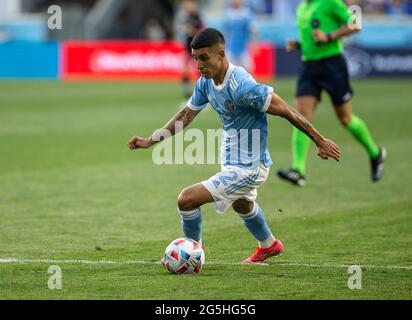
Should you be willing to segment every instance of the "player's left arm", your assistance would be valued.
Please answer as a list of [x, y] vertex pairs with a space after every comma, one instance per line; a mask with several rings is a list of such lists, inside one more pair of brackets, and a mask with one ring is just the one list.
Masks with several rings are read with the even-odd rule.
[[328, 159], [328, 157], [332, 157], [337, 161], [339, 161], [341, 152], [338, 146], [332, 141], [322, 136], [306, 118], [293, 108], [286, 103], [283, 99], [276, 94], [272, 93], [271, 101], [267, 110], [266, 111], [267, 113], [272, 115], [279, 116], [286, 119], [293, 125], [313, 140], [317, 147], [317, 155], [323, 159]]
[[349, 36], [360, 31], [360, 29], [358, 28], [350, 27], [347, 25], [345, 25], [340, 28], [332, 32], [328, 33], [325, 32], [319, 29], [314, 30], [313, 32], [313, 36], [314, 40], [318, 43], [322, 42], [324, 43], [336, 40], [346, 36]]
[[341, 0], [332, 0], [328, 3], [329, 7], [329, 13], [336, 21], [342, 25], [341, 28], [328, 33], [325, 32], [320, 29], [315, 29], [313, 32], [313, 36], [316, 42], [328, 42], [336, 40], [344, 37], [349, 36], [360, 31], [360, 24], [354, 16], [350, 13], [348, 8], [345, 3]]

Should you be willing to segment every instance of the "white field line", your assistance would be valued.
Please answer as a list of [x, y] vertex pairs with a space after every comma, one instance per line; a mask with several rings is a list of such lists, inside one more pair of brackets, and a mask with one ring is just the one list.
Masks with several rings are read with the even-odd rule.
[[[28, 259], [6, 258], [0, 258], [0, 264], [41, 264], [46, 263], [55, 264], [72, 264], [95, 265], [160, 265], [160, 261], [134, 260], [120, 260], [116, 261], [106, 260], [87, 260], [65, 259]], [[295, 267], [318, 268], [348, 268], [352, 264], [328, 264], [330, 263], [322, 264], [303, 263], [295, 262], [286, 262], [284, 263], [269, 264], [267, 263], [259, 263], [260, 266], [278, 266]], [[412, 265], [365, 265], [359, 264], [360, 267], [367, 269], [383, 269], [406, 270], [412, 270]], [[207, 262], [207, 264], [214, 265], [231, 265], [235, 266], [246, 265], [245, 263], [239, 262], [232, 262], [212, 260]]]

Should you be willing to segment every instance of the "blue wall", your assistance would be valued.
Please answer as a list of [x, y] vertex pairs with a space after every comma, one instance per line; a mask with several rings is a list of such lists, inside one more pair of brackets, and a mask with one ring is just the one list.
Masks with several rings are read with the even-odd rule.
[[59, 74], [59, 45], [57, 41], [37, 42], [30, 42], [19, 41], [15, 42], [8, 42], [0, 44], [0, 78], [57, 78]]

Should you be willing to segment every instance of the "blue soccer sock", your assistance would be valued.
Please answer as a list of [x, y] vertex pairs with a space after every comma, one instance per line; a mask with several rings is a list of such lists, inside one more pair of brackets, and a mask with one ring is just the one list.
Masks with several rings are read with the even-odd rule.
[[201, 243], [202, 229], [202, 221], [201, 208], [197, 208], [197, 209], [189, 211], [186, 211], [178, 210], [181, 217], [182, 223], [182, 227], [184, 234], [186, 238], [189, 238]]
[[244, 221], [244, 223], [247, 228], [258, 241], [261, 248], [267, 248], [271, 246], [276, 240], [271, 231], [265, 219], [263, 212], [255, 201], [254, 207], [250, 213], [246, 214], [238, 214]]

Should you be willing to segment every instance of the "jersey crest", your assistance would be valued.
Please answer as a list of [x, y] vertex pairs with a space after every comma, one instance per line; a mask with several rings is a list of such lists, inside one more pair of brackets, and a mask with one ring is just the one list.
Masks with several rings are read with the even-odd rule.
[[234, 112], [236, 109], [236, 107], [233, 101], [229, 100], [226, 100], [224, 106], [225, 104], [225, 108], [230, 112]]

